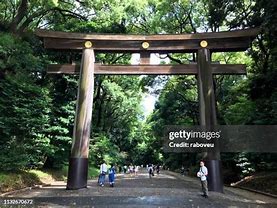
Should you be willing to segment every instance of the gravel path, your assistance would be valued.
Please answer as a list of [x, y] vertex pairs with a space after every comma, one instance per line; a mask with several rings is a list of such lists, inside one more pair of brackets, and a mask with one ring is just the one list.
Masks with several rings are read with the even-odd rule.
[[213, 208], [223, 208], [221, 207], [235, 208], [270, 207], [277, 208], [277, 199], [258, 194], [254, 194], [250, 192], [226, 187], [224, 194], [211, 192], [208, 199], [201, 197], [199, 180], [167, 171], [163, 171], [160, 175], [156, 175], [150, 179], [145, 171], [141, 171], [138, 176], [122, 175], [117, 176], [115, 187], [112, 188], [107, 185], [103, 187], [99, 187], [96, 180], [90, 180], [88, 183], [88, 188], [79, 190], [65, 190], [66, 183], [59, 181], [54, 183], [50, 186], [14, 193], [3, 198], [0, 205], [3, 205], [3, 200], [12, 199], [33, 199], [33, 204], [37, 207], [123, 207], [143, 207], [147, 208], [154, 207], [170, 207]]

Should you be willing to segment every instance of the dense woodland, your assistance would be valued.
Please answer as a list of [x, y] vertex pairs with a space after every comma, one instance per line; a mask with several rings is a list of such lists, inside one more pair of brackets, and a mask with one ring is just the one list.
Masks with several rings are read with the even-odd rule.
[[[81, 54], [76, 52], [58, 52], [44, 49], [42, 41], [33, 33], [37, 27], [59, 31], [93, 33], [144, 34], [173, 34], [226, 31], [260, 26], [261, 31], [248, 51], [236, 53], [214, 53], [212, 59], [221, 63], [246, 63], [248, 76], [214, 76], [218, 123], [225, 125], [243, 124], [248, 125], [277, 124], [277, 8], [277, 1], [272, 0], [104, 0], [15, 0], [0, 2], [0, 171], [24, 170], [31, 168], [43, 168], [58, 169], [67, 165], [71, 147], [77, 91], [78, 75], [47, 75], [46, 70], [48, 63], [63, 63], [80, 62]], [[162, 138], [164, 125], [197, 125], [199, 121], [196, 79], [194, 76], [102, 76], [95, 77], [95, 86], [92, 130], [90, 144], [90, 161], [92, 166], [97, 166], [101, 159], [118, 164], [145, 164], [149, 162], [163, 164], [174, 171], [182, 166], [191, 167], [197, 165], [200, 156], [196, 154], [163, 153], [162, 148]], [[242, 153], [221, 153], [226, 182], [234, 181], [254, 172], [276, 169], [277, 155], [272, 153]], [[132, 54], [97, 54], [95, 61], [108, 64], [130, 63]], [[141, 101], [147, 93], [155, 94], [158, 98], [153, 112], [148, 117], [144, 116]], [[166, 57], [172, 64], [187, 63], [196, 60], [196, 54], [166, 54], [161, 56], [161, 60]]]

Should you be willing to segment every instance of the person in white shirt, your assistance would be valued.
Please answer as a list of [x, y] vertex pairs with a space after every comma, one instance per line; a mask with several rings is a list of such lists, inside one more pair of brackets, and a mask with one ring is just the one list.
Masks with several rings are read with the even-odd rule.
[[139, 166], [135, 166], [135, 176], [139, 175], [138, 174]]
[[199, 177], [200, 178], [203, 194], [202, 196], [206, 198], [208, 198], [208, 184], [207, 180], [208, 170], [205, 166], [203, 161], [200, 161], [200, 168], [198, 172], [197, 173], [197, 177]]
[[105, 180], [105, 176], [107, 172], [107, 166], [104, 161], [100, 166], [100, 170], [99, 183], [100, 186], [104, 186]]

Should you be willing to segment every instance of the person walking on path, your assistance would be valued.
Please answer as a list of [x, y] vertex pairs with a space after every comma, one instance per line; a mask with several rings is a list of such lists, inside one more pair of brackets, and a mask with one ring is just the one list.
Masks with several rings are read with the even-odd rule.
[[157, 165], [156, 170], [158, 175], [160, 172], [160, 165]]
[[129, 170], [130, 176], [132, 176], [133, 170], [133, 165], [131, 163], [129, 166]]
[[150, 177], [154, 176], [154, 169], [152, 164], [149, 164], [148, 167], [149, 178], [152, 178]]
[[110, 167], [108, 172], [109, 176], [109, 182], [111, 187], [114, 187], [115, 179], [115, 172], [116, 174], [115, 168], [113, 164], [111, 164], [111, 167]]
[[134, 169], [135, 175], [136, 177], [138, 175], [139, 167], [139, 166], [135, 166], [135, 171]]
[[127, 172], [127, 165], [124, 165], [123, 170], [125, 175]]
[[107, 164], [106, 166], [105, 162], [103, 162], [100, 167], [100, 170], [99, 183], [100, 186], [104, 186], [106, 173], [107, 173]]
[[207, 180], [208, 170], [204, 164], [204, 162], [202, 161], [200, 161], [200, 168], [198, 172], [197, 173], [197, 177], [199, 177], [200, 178], [203, 194], [202, 196], [206, 198], [208, 198], [208, 184]]

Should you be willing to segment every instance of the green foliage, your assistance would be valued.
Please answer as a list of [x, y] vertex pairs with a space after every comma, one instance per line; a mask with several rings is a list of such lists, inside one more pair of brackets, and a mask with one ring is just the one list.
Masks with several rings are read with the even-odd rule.
[[50, 125], [47, 131], [47, 134], [50, 140], [51, 148], [52, 152], [48, 156], [46, 162], [45, 167], [60, 168], [68, 161], [72, 140], [75, 110], [75, 104], [77, 93], [77, 78], [68, 76], [59, 76], [51, 78], [50, 87], [50, 94], [52, 101], [50, 117], [49, 121]]
[[41, 67], [41, 60], [36, 56], [32, 53], [32, 49], [28, 42], [23, 41], [19, 38], [13, 36], [13, 35], [5, 33], [0, 33], [0, 72], [2, 77], [6, 72], [13, 73], [18, 73], [16, 72], [26, 73], [27, 78], [28, 76], [32, 76], [30, 72], [35, 72], [37, 69]]
[[[276, 56], [277, 48], [276, 39], [276, 1], [254, 0], [200, 0], [148, 0], [115, 0], [109, 1], [103, 0], [65, 1], [49, 0], [45, 1], [21, 0], [12, 2], [0, 1], [0, 30], [6, 32], [0, 34], [0, 169], [13, 170], [35, 167], [61, 168], [66, 165], [70, 152], [73, 130], [78, 77], [69, 75], [45, 76], [46, 63], [55, 63], [80, 62], [81, 54], [76, 52], [54, 52], [43, 50], [39, 42], [26, 32], [38, 27], [62, 31], [135, 34], [160, 34], [169, 33], [173, 34], [228, 30], [259, 26], [263, 31], [254, 42], [251, 51], [236, 53], [213, 53], [212, 59], [221, 63], [246, 63], [248, 72], [248, 77], [226, 76], [214, 76], [219, 124], [277, 124]], [[91, 167], [98, 166], [103, 159], [108, 163], [164, 163], [174, 169], [195, 164], [198, 159], [196, 154], [163, 154], [161, 137], [165, 125], [197, 125], [199, 121], [196, 79], [190, 76], [148, 76], [141, 78], [134, 76], [96, 76], [93, 112], [93, 118], [90, 148]], [[226, 167], [235, 172], [240, 172], [240, 177], [249, 174], [254, 170], [261, 170], [274, 167], [275, 156], [271, 154], [259, 154], [234, 153], [223, 155]], [[153, 114], [144, 122], [141, 107], [142, 94], [149, 90], [159, 96]], [[96, 61], [107, 64], [123, 64], [130, 63], [130, 54], [97, 54]], [[174, 64], [194, 62], [197, 58], [195, 52], [187, 55], [179, 54], [167, 54], [166, 57]], [[95, 175], [98, 170], [91, 168], [91, 175]]]
[[[47, 91], [36, 86], [31, 82], [19, 79], [22, 78], [13, 76], [13, 78], [6, 76], [6, 79], [0, 83], [1, 95], [0, 101], [1, 103], [0, 107], [1, 141], [1, 152], [3, 160], [1, 162], [1, 167], [5, 167], [5, 170], [21, 168], [30, 163], [37, 166], [42, 166], [49, 149], [49, 140], [45, 134], [45, 130], [48, 126], [48, 118], [49, 109], [47, 106], [50, 98], [47, 95]], [[3, 161], [5, 157], [8, 161]]]
[[116, 145], [112, 144], [111, 140], [105, 135], [103, 134], [98, 135], [100, 136], [94, 136], [93, 140], [95, 140], [95, 142], [91, 147], [92, 153], [90, 157], [91, 157], [92, 161], [95, 161], [95, 163], [98, 167], [104, 161], [108, 164], [114, 163], [114, 164], [118, 162], [121, 159], [118, 154], [119, 150], [119, 149]]
[[194, 125], [198, 123], [198, 111], [197, 96], [196, 81], [193, 77], [185, 76], [173, 76], [168, 81], [164, 87], [160, 94], [159, 100], [156, 104], [151, 120], [154, 121], [154, 131], [158, 133], [159, 137], [164, 133], [159, 131], [162, 131], [164, 125]]
[[88, 177], [89, 179], [93, 179], [98, 178], [99, 174], [99, 168], [98, 167], [90, 166], [89, 165], [88, 173]]
[[41, 182], [38, 176], [34, 173], [32, 173], [24, 171], [20, 171], [18, 172], [10, 173], [4, 172], [0, 172], [0, 192], [7, 192], [9, 191], [21, 189], [25, 187], [32, 186], [36, 184], [41, 184]]
[[93, 112], [93, 118], [97, 121], [93, 123], [93, 136], [91, 140], [92, 149], [91, 154], [92, 159], [98, 166], [103, 159], [108, 163], [119, 163], [127, 160], [132, 161], [133, 154], [125, 154], [136, 146], [136, 139], [133, 133], [139, 122], [139, 117], [141, 113], [140, 107], [141, 97], [140, 83], [138, 77], [131, 77], [123, 76], [121, 77], [114, 77], [100, 78], [97, 82], [95, 100], [94, 99], [95, 104]]
[[254, 172], [255, 172], [255, 170], [250, 161], [249, 160], [249, 156], [248, 158], [246, 153], [239, 153], [235, 159], [236, 163], [237, 166], [241, 168], [241, 173], [240, 177], [242, 178], [249, 175]]
[[0, 144], [2, 149], [0, 167], [5, 170], [12, 170], [20, 168], [27, 168], [28, 165], [42, 166], [49, 149], [49, 139], [44, 132], [48, 128], [49, 114], [49, 106], [50, 99], [48, 93], [48, 89], [40, 86], [36, 82], [34, 73], [41, 65], [39, 58], [32, 54], [32, 50], [29, 44], [19, 39], [7, 34], [0, 34], [0, 54], [1, 60], [0, 81], [0, 131], [1, 139]]

